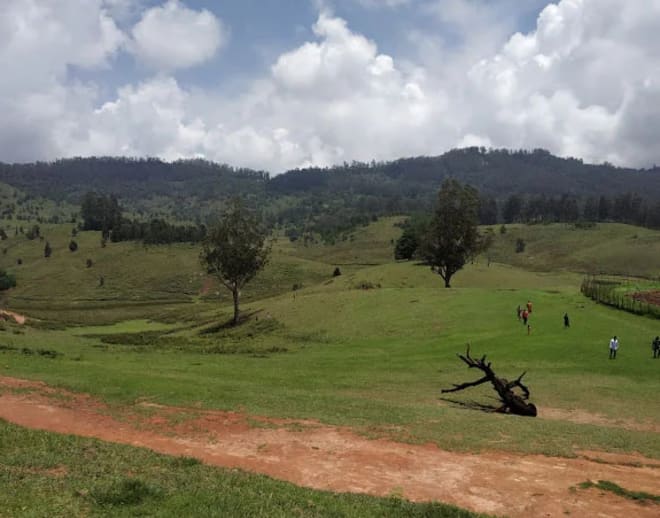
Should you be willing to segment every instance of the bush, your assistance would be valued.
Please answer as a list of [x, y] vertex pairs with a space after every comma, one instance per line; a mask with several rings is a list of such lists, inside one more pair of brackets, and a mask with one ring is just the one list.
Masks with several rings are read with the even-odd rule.
[[526, 247], [526, 243], [522, 238], [518, 238], [516, 241], [515, 252], [518, 253], [522, 253], [524, 252]]
[[52, 254], [52, 247], [51, 247], [49, 242], [46, 242], [44, 249], [44, 256], [45, 258], [49, 258]]
[[500, 227], [499, 231], [501, 235], [502, 235], [506, 234], [507, 230], [506, 226], [503, 223]]
[[333, 277], [337, 277], [342, 275], [342, 274], [339, 267], [336, 267], [334, 271], [333, 272]]
[[78, 250], [78, 245], [76, 241], [75, 240], [71, 240], [69, 244], [69, 250], [72, 252], [74, 252]]
[[89, 257], [86, 261], [86, 266], [87, 268], [91, 268], [93, 264], [93, 263], [92, 259], [89, 259]]
[[[25, 235], [29, 240], [33, 240], [38, 237], [40, 237], [40, 229], [39, 225], [34, 224], [28, 231]], [[21, 230], [22, 232], [22, 228], [21, 226]]]
[[16, 280], [14, 276], [10, 274], [3, 270], [0, 270], [0, 291], [7, 290], [16, 286]]

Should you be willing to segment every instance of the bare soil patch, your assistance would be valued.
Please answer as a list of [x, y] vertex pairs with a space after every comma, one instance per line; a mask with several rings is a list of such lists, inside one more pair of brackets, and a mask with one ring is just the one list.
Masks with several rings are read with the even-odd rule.
[[604, 491], [574, 489], [578, 484], [587, 480], [608, 480], [628, 489], [656, 493], [660, 485], [660, 462], [637, 455], [611, 455], [598, 452], [585, 452], [581, 457], [573, 459], [496, 452], [472, 454], [443, 451], [433, 444], [414, 445], [385, 440], [369, 440], [346, 428], [329, 426], [313, 421], [284, 420], [250, 416], [240, 412], [205, 411], [197, 408], [166, 407], [143, 401], [127, 407], [112, 408], [88, 396], [52, 389], [43, 384], [0, 377], [0, 417], [21, 426], [83, 436], [148, 448], [165, 454], [195, 457], [208, 464], [257, 472], [304, 486], [331, 491], [365, 493], [382, 496], [397, 494], [414, 501], [441, 501], [477, 511], [514, 517], [545, 516], [657, 517], [660, 505], [643, 505]]
[[643, 302], [654, 305], [660, 306], [660, 290], [652, 290], [654, 291], [638, 292], [633, 294], [632, 297], [635, 300]]
[[5, 310], [0, 310], [0, 319], [11, 319], [15, 321], [18, 325], [24, 325], [27, 319], [25, 316], [17, 313]]
[[544, 407], [539, 417], [545, 419], [567, 421], [579, 424], [591, 424], [600, 426], [620, 428], [636, 431], [652, 432], [660, 434], [660, 425], [650, 422], [639, 422], [629, 419], [612, 419], [602, 415], [588, 412], [583, 410], [575, 409], [568, 410], [564, 409]]

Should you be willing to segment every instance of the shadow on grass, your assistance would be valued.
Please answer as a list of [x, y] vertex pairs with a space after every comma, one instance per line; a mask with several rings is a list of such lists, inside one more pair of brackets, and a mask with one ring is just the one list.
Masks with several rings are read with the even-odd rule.
[[257, 310], [252, 312], [240, 314], [238, 323], [234, 325], [233, 318], [229, 318], [229, 319], [223, 322], [205, 328], [198, 333], [201, 335], [214, 334], [220, 332], [239, 328], [241, 325], [245, 324], [258, 315], [264, 311], [262, 310]]
[[501, 405], [501, 404], [497, 406], [480, 403], [476, 401], [462, 401], [448, 398], [444, 397], [439, 397], [440, 400], [451, 404], [455, 408], [466, 410], [477, 411], [488, 413], [496, 412]]

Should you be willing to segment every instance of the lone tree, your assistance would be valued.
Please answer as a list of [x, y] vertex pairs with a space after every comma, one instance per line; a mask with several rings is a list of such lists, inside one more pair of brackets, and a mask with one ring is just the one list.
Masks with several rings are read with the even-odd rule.
[[[480, 370], [484, 373], [483, 377], [476, 381], [459, 384], [454, 384], [454, 387], [450, 389], [444, 389], [440, 392], [445, 393], [456, 392], [468, 388], [490, 382], [500, 398], [502, 405], [497, 411], [507, 413], [512, 413], [517, 415], [534, 417], [537, 416], [537, 410], [534, 404], [527, 402], [530, 394], [529, 390], [522, 382], [522, 378], [526, 373], [521, 374], [517, 379], [510, 381], [504, 378], [500, 378], [496, 376], [491, 367], [491, 362], [486, 362], [486, 358], [485, 354], [480, 360], [473, 359], [470, 355], [470, 347], [468, 343], [466, 354], [457, 356], [471, 368], [475, 368]], [[517, 387], [522, 391], [522, 395], [516, 394], [513, 389]]]
[[469, 261], [485, 249], [486, 242], [482, 239], [477, 230], [479, 206], [479, 197], [477, 191], [471, 187], [462, 185], [454, 179], [449, 179], [444, 182], [438, 194], [438, 202], [421, 247], [422, 256], [433, 271], [438, 273], [445, 282], [445, 287], [449, 289], [452, 276], [461, 269]]
[[200, 259], [202, 265], [208, 273], [216, 276], [223, 285], [232, 292], [234, 308], [233, 325], [237, 325], [239, 321], [239, 301], [241, 289], [266, 265], [270, 252], [270, 246], [267, 242], [267, 233], [256, 216], [246, 208], [239, 199], [233, 199], [228, 207], [216, 224], [211, 227], [203, 243]]

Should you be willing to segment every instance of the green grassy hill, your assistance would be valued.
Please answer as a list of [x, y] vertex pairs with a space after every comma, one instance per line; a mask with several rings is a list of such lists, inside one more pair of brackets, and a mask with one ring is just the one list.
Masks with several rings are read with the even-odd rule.
[[[494, 245], [488, 254], [493, 260], [532, 270], [543, 271], [565, 270], [597, 274], [601, 273], [655, 278], [660, 277], [660, 232], [628, 225], [599, 223], [595, 227], [585, 229], [577, 228], [573, 225], [556, 224], [548, 225], [506, 225], [507, 232], [503, 235], [499, 233], [500, 226], [492, 227], [496, 234]], [[515, 253], [516, 239], [523, 239], [526, 244], [524, 253]]]
[[[243, 407], [256, 414], [304, 417], [377, 429], [389, 426], [405, 428], [414, 440], [430, 440], [447, 447], [462, 449], [504, 447], [522, 451], [569, 454], [578, 446], [629, 451], [634, 448], [650, 456], [660, 456], [653, 433], [620, 428], [609, 429], [545, 419], [505, 421], [480, 413], [469, 413], [439, 398], [439, 389], [472, 378], [455, 356], [469, 341], [477, 354], [489, 354], [501, 375], [514, 376], [527, 369], [534, 400], [542, 408], [574, 409], [647, 423], [660, 421], [657, 408], [648, 408], [648, 395], [659, 390], [656, 365], [648, 362], [650, 338], [658, 334], [657, 321], [601, 307], [579, 294], [580, 274], [571, 273], [603, 234], [624, 240], [632, 228], [617, 225], [578, 231], [560, 227], [512, 227], [496, 240], [497, 259], [535, 268], [563, 268], [567, 270], [539, 272], [481, 259], [457, 274], [451, 290], [444, 289], [440, 278], [416, 262], [393, 262], [389, 258], [398, 220], [384, 220], [356, 232], [353, 240], [327, 248], [278, 240], [269, 266], [245, 291], [243, 309], [251, 318], [237, 329], [220, 327], [230, 316], [229, 296], [199, 273], [196, 247], [179, 245], [148, 248], [129, 243], [101, 245], [97, 233], [81, 233], [78, 252], [68, 252], [68, 226], [44, 227], [44, 233], [55, 249], [51, 258], [43, 258], [43, 242], [11, 237], [3, 262], [10, 265], [20, 255], [24, 264], [15, 268], [19, 286], [8, 295], [10, 306], [40, 319], [24, 329], [9, 325], [3, 337], [9, 349], [0, 356], [7, 374], [36, 378], [125, 403], [145, 395], [163, 403], [188, 404], [199, 402], [208, 407], [230, 408]], [[531, 299], [535, 304], [530, 337], [515, 317], [515, 308]], [[607, 341], [613, 333], [621, 336], [622, 358], [615, 363], [605, 361]], [[517, 235], [535, 231], [525, 255], [509, 250]], [[23, 348], [35, 350], [36, 346], [62, 353], [56, 360], [18, 353]], [[636, 255], [653, 233], [640, 231], [626, 251]], [[515, 440], [499, 446], [498, 428], [507, 425]], [[468, 396], [488, 403], [494, 395], [485, 386]], [[574, 323], [570, 330], [563, 329], [563, 313], [568, 311]], [[342, 265], [343, 275], [332, 278], [334, 265]], [[562, 255], [550, 255], [550, 248], [567, 251]], [[95, 261], [91, 269], [84, 266], [87, 256]], [[98, 275], [105, 275], [105, 286], [98, 287]], [[543, 264], [523, 260], [543, 256]], [[611, 264], [623, 259], [610, 253]]]

